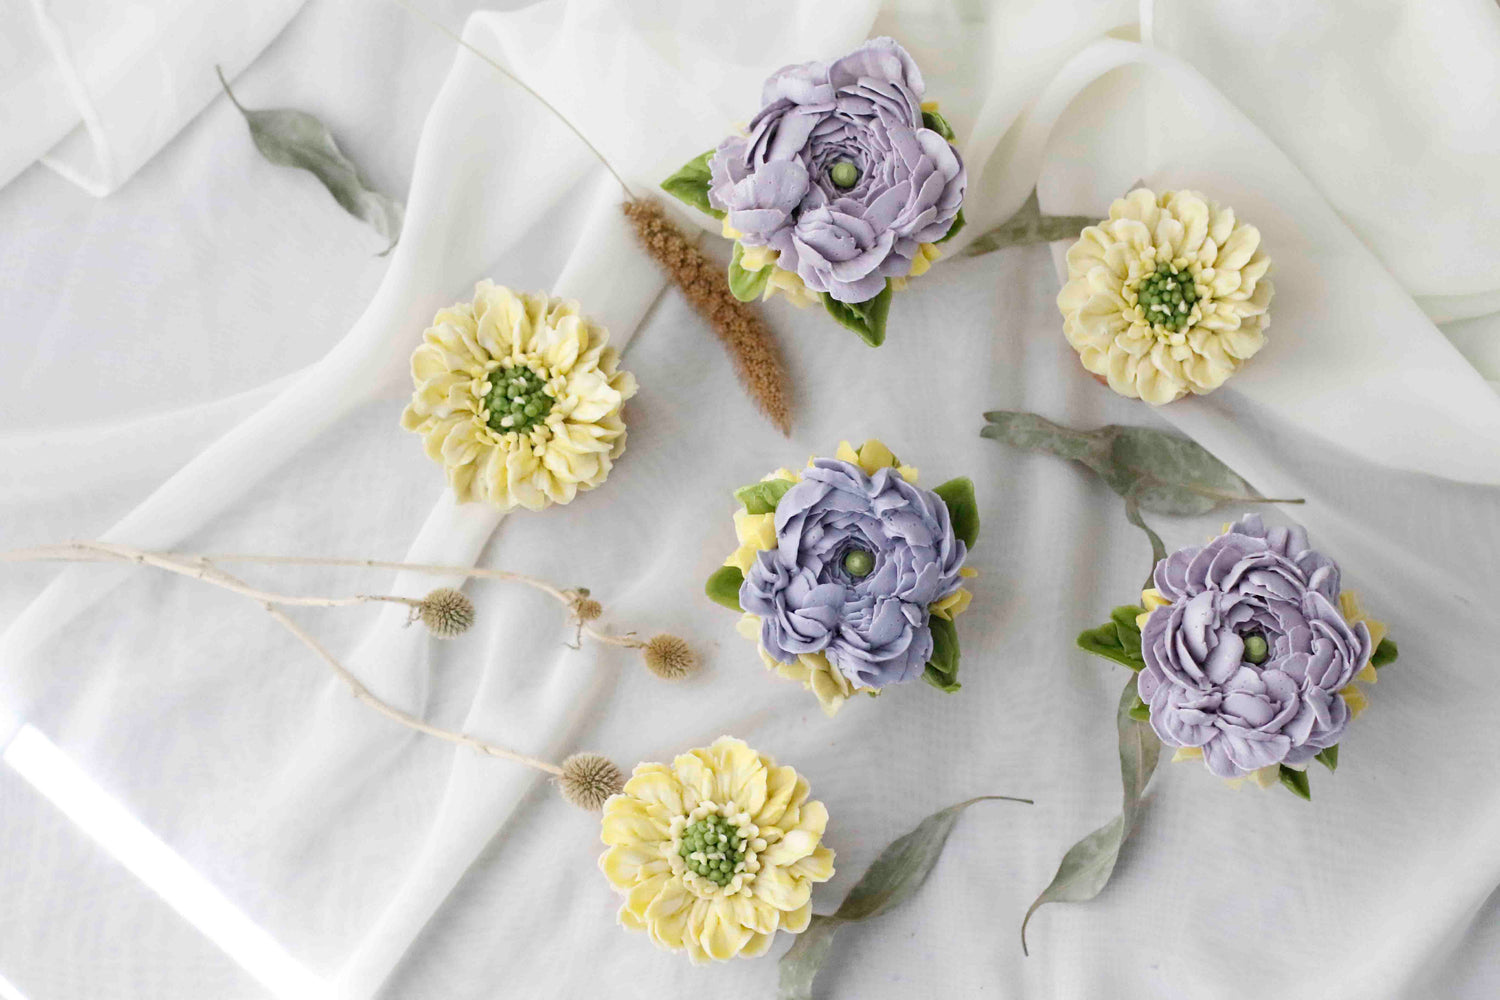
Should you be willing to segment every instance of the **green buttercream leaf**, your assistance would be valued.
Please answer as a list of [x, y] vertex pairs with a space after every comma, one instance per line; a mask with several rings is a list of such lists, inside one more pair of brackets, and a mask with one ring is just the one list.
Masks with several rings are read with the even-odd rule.
[[1129, 649], [1133, 644], [1126, 639], [1133, 639], [1134, 648], [1139, 651], [1141, 631], [1136, 622], [1139, 616], [1145, 612], [1144, 608], [1138, 605], [1124, 605], [1115, 607], [1111, 612], [1111, 619], [1119, 630], [1122, 643]]
[[976, 543], [979, 531], [979, 517], [973, 482], [968, 477], [957, 477], [938, 486], [933, 490], [946, 504], [955, 535], [971, 550]]
[[738, 567], [726, 565], [720, 567], [707, 581], [705, 591], [712, 600], [733, 610], [742, 611], [739, 599], [739, 592], [744, 580], [742, 571]]
[[849, 892], [836, 913], [825, 916], [813, 916], [809, 925], [780, 961], [777, 1000], [811, 1000], [813, 982], [830, 949], [835, 932], [842, 924], [875, 918], [906, 902], [920, 889], [933, 870], [959, 817], [967, 807], [979, 801], [1000, 800], [1032, 804], [1031, 800], [1006, 796], [990, 795], [969, 799], [930, 815], [909, 832], [888, 845]]
[[935, 111], [923, 111], [922, 116], [924, 126], [936, 132], [949, 142], [955, 141], [956, 134], [943, 115]]
[[726, 213], [711, 206], [708, 195], [712, 177], [708, 165], [714, 151], [710, 150], [691, 160], [675, 173], [660, 184], [661, 188], [681, 201], [721, 220]]
[[1379, 644], [1373, 652], [1369, 662], [1377, 670], [1397, 659], [1399, 651], [1395, 642], [1386, 636]]
[[246, 121], [254, 144], [265, 159], [275, 164], [303, 169], [314, 175], [347, 213], [365, 222], [389, 243], [381, 257], [393, 249], [400, 236], [404, 215], [404, 205], [371, 188], [355, 165], [340, 149], [330, 131], [315, 117], [305, 112], [291, 109], [249, 109], [239, 104], [220, 71], [219, 77], [224, 90]]
[[1129, 718], [1137, 721], [1150, 723], [1150, 709], [1148, 705], [1140, 699], [1137, 693], [1134, 703], [1128, 711]]
[[1088, 652], [1107, 658], [1138, 672], [1145, 666], [1141, 651], [1141, 635], [1134, 618], [1145, 611], [1135, 604], [1114, 608], [1109, 622], [1080, 633], [1077, 639], [1077, 645]]
[[924, 668], [923, 679], [940, 690], [951, 693], [960, 689], [957, 679], [961, 652], [954, 621], [931, 615], [929, 623], [934, 642], [933, 655]]
[[1300, 798], [1310, 801], [1311, 797], [1309, 778], [1305, 771], [1300, 771], [1281, 764], [1279, 768], [1279, 778], [1281, 783]]
[[735, 491], [734, 496], [737, 501], [742, 504], [748, 514], [759, 514], [774, 513], [781, 498], [794, 484], [792, 481], [778, 478], [759, 482], [743, 487]]
[[881, 292], [865, 302], [852, 304], [840, 302], [827, 293], [822, 294], [825, 309], [837, 322], [856, 333], [870, 346], [877, 347], [884, 342], [887, 317], [892, 291], [888, 280]]
[[941, 244], [954, 238], [965, 227], [966, 221], [961, 206], [956, 214], [953, 222], [946, 234], [934, 242]]
[[728, 268], [728, 285], [733, 295], [741, 302], [751, 302], [760, 298], [770, 278], [773, 266], [769, 264], [757, 271], [748, 271], [740, 265], [744, 247], [736, 241]]
[[1030, 906], [1021, 925], [1022, 952], [1027, 952], [1026, 931], [1029, 921], [1040, 906], [1053, 902], [1080, 902], [1092, 899], [1106, 886], [1115, 868], [1121, 847], [1134, 827], [1140, 798], [1156, 767], [1162, 746], [1150, 726], [1132, 717], [1131, 711], [1137, 700], [1135, 678], [1130, 678], [1122, 692], [1117, 709], [1117, 723], [1123, 794], [1122, 812], [1072, 846], [1065, 854], [1053, 879]]
[[1078, 635], [1076, 642], [1081, 649], [1124, 665], [1135, 671], [1140, 670], [1143, 666], [1139, 661], [1138, 654], [1132, 655], [1121, 643], [1117, 627], [1114, 622], [1108, 622], [1093, 629], [1085, 630]]
[[1338, 763], [1339, 749], [1338, 744], [1324, 749], [1315, 755], [1315, 759], [1324, 765], [1332, 772], [1336, 770]]

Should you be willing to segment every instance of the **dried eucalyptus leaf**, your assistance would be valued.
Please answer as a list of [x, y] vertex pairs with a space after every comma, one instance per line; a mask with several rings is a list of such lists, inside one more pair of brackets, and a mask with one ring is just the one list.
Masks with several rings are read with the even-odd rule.
[[784, 954], [779, 963], [778, 1000], [811, 1000], [813, 983], [831, 948], [834, 935], [844, 921], [832, 916], [813, 915], [806, 930], [797, 936], [791, 948]]
[[1207, 513], [1224, 502], [1261, 500], [1260, 496], [1235, 473], [1192, 440], [1147, 428], [1115, 425], [1105, 429], [1114, 431], [1111, 443], [1111, 457], [1115, 465], [1130, 473], [1141, 509], [1155, 513], [1192, 516]]
[[975, 256], [1006, 248], [1065, 239], [1076, 239], [1085, 227], [1096, 224], [1099, 220], [1093, 216], [1054, 216], [1041, 214], [1036, 192], [1034, 188], [1023, 206], [1007, 221], [974, 239], [962, 252], [961, 256]]
[[1036, 414], [1022, 411], [992, 411], [983, 414], [988, 424], [981, 432], [982, 436], [1028, 450], [1043, 450], [1063, 458], [1079, 461], [1093, 468], [1109, 462], [1109, 448], [1099, 431], [1089, 432], [1078, 431], [1052, 422]]
[[1053, 902], [1081, 902], [1095, 898], [1108, 882], [1114, 870], [1121, 847], [1134, 825], [1140, 798], [1157, 765], [1161, 744], [1148, 724], [1132, 718], [1130, 712], [1136, 701], [1136, 680], [1132, 675], [1122, 693], [1117, 713], [1123, 794], [1122, 813], [1078, 842], [1065, 854], [1053, 879], [1027, 910], [1020, 929], [1023, 953], [1028, 954], [1025, 933], [1031, 917], [1040, 906]]
[[908, 900], [926, 880], [941, 854], [956, 821], [967, 807], [979, 801], [1002, 800], [1032, 804], [1031, 800], [989, 794], [966, 800], [928, 816], [911, 831], [888, 845], [850, 891], [837, 911], [829, 916], [814, 916], [808, 928], [781, 960], [778, 1000], [809, 1000], [812, 983], [829, 950], [833, 934], [841, 924], [876, 917]]
[[1125, 685], [1117, 718], [1123, 794], [1124, 834], [1126, 838], [1134, 827], [1141, 797], [1158, 763], [1162, 744], [1148, 722], [1139, 721], [1130, 715], [1130, 710], [1139, 703], [1136, 677], [1130, 677]]
[[1301, 503], [1300, 499], [1276, 500], [1262, 497], [1233, 471], [1192, 440], [1149, 428], [1111, 425], [1087, 432], [1057, 425], [1035, 414], [1015, 411], [994, 411], [983, 414], [988, 422], [980, 435], [1030, 450], [1042, 450], [1085, 464], [1099, 475], [1111, 489], [1125, 499], [1127, 518], [1146, 533], [1153, 549], [1153, 565], [1167, 554], [1159, 536], [1142, 520], [1141, 511], [1173, 515], [1202, 515], [1230, 502]]
[[247, 121], [253, 141], [264, 157], [272, 163], [304, 169], [315, 175], [345, 211], [365, 222], [390, 242], [382, 256], [394, 248], [400, 234], [404, 213], [403, 205], [372, 189], [360, 174], [357, 168], [342, 152], [328, 129], [312, 115], [292, 109], [248, 109], [239, 103], [220, 71], [219, 76], [225, 92]]
[[1164, 543], [1160, 536], [1145, 522], [1140, 513], [1138, 498], [1138, 490], [1132, 490], [1125, 498], [1126, 519], [1132, 524], [1140, 528], [1147, 536], [1152, 549], [1152, 562], [1142, 586], [1143, 591], [1151, 588], [1154, 583], [1154, 569], [1167, 556]]

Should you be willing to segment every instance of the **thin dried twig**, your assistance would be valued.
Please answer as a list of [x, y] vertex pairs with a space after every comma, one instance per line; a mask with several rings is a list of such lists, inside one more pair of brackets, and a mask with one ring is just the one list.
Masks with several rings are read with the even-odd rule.
[[[306, 557], [229, 554], [211, 556], [162, 552], [102, 541], [76, 541], [0, 553], [0, 562], [47, 561], [118, 563], [144, 565], [196, 580], [243, 596], [262, 606], [273, 619], [316, 654], [349, 687], [355, 697], [384, 716], [408, 728], [497, 757], [513, 760], [558, 777], [563, 794], [572, 801], [592, 803], [601, 784], [598, 755], [578, 754], [558, 765], [528, 756], [467, 734], [437, 727], [380, 699], [309, 633], [281, 609], [285, 606], [344, 607], [373, 602], [401, 603], [421, 613], [439, 594], [449, 601], [464, 595], [441, 588], [423, 599], [394, 595], [360, 594], [347, 597], [292, 596], [255, 587], [221, 569], [219, 562], [341, 566], [403, 570], [430, 575], [487, 578], [523, 583], [552, 596], [567, 607], [580, 632], [602, 643], [642, 650], [647, 667], [663, 678], [676, 679], [697, 670], [698, 661], [680, 638], [662, 634], [646, 642], [631, 632], [619, 636], [601, 632], [589, 624], [603, 612], [586, 588], [562, 589], [537, 578], [505, 571], [462, 566]], [[472, 622], [472, 606], [464, 599], [466, 620], [449, 634], [456, 634]]]

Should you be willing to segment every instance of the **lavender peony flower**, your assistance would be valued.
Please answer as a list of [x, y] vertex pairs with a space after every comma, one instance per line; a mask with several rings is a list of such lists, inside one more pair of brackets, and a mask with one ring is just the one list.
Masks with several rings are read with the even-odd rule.
[[1151, 726], [1166, 745], [1201, 748], [1210, 771], [1222, 777], [1240, 777], [1269, 765], [1306, 763], [1322, 749], [1338, 744], [1351, 713], [1339, 693], [1371, 657], [1371, 635], [1363, 621], [1351, 627], [1339, 610], [1340, 577], [1336, 563], [1310, 548], [1303, 529], [1265, 528], [1259, 516], [1249, 514], [1205, 546], [1184, 548], [1157, 564], [1153, 583], [1170, 604], [1153, 609], [1142, 631], [1142, 651], [1146, 665], [1138, 676], [1138, 693], [1150, 707]]
[[966, 173], [958, 153], [940, 134], [923, 126], [921, 103], [925, 87], [920, 72], [906, 50], [889, 38], [878, 38], [831, 64], [809, 63], [780, 69], [765, 84], [762, 108], [751, 121], [746, 135], [727, 138], [710, 159], [709, 203], [727, 213], [727, 221], [746, 246], [767, 246], [778, 252], [778, 266], [797, 273], [807, 287], [843, 302], [862, 303], [882, 291], [887, 278], [908, 275], [921, 243], [940, 240], [952, 226], [965, 194]]
[[777, 547], [760, 552], [741, 589], [740, 602], [744, 610], [762, 617], [761, 644], [778, 661], [794, 661], [799, 653], [821, 652], [855, 687], [880, 687], [917, 678], [934, 652], [928, 606], [957, 590], [967, 547], [954, 534], [946, 504], [936, 494], [907, 483], [893, 468], [881, 468], [869, 477], [856, 465], [836, 459], [819, 459], [779, 501], [775, 514]]

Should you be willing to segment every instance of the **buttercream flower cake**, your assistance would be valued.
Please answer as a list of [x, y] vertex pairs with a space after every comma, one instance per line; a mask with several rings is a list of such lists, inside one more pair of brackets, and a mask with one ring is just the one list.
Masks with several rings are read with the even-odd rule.
[[607, 847], [598, 864], [614, 889], [624, 896], [618, 919], [628, 929], [646, 931], [657, 946], [686, 953], [695, 964], [764, 954], [778, 929], [799, 934], [810, 923], [812, 885], [832, 878], [834, 852], [820, 843], [829, 818], [823, 803], [809, 799], [809, 784], [791, 766], [781, 766], [728, 735], [676, 758], [669, 764], [641, 763], [619, 793], [609, 798], [603, 808], [602, 839]]
[[740, 505], [733, 518], [740, 545], [709, 580], [706, 593], [721, 604], [743, 613], [740, 632], [757, 641], [764, 666], [785, 677], [802, 682], [831, 717], [855, 693], [877, 694], [885, 688], [921, 677], [944, 691], [956, 691], [960, 651], [954, 620], [969, 606], [971, 595], [962, 582], [976, 574], [963, 564], [979, 530], [972, 483], [966, 478], [953, 479], [930, 491], [917, 486], [917, 470], [903, 464], [880, 442], [871, 440], [857, 449], [844, 442], [834, 458], [813, 458], [802, 472], [781, 469], [734, 493]]
[[1378, 668], [1396, 659], [1397, 651], [1383, 624], [1365, 615], [1354, 592], [1342, 589], [1338, 564], [1310, 546], [1302, 528], [1266, 528], [1258, 515], [1247, 515], [1205, 545], [1181, 549], [1159, 562], [1140, 606], [1117, 607], [1109, 624], [1081, 634], [1079, 645], [1138, 670], [1136, 717], [1146, 719], [1163, 744], [1176, 748], [1175, 760], [1201, 760], [1214, 775], [1235, 781], [1248, 778], [1263, 786], [1280, 782], [1306, 798], [1310, 793], [1305, 768], [1315, 759], [1332, 769], [1338, 764], [1337, 749], [1349, 723], [1366, 707], [1367, 699], [1356, 682], [1374, 684]]
[[662, 185], [668, 192], [722, 220], [723, 234], [736, 241], [727, 279], [736, 296], [745, 301], [780, 293], [800, 305], [820, 301], [834, 318], [876, 347], [883, 341], [891, 292], [922, 273], [941, 255], [938, 244], [958, 234], [967, 176], [951, 127], [925, 95], [923, 76], [911, 56], [891, 38], [876, 38], [838, 60], [786, 66], [764, 83], [761, 107], [744, 130], [694, 160]]
[[1155, 404], [1167, 404], [1189, 393], [1202, 395], [1214, 390], [1263, 347], [1274, 286], [1266, 276], [1270, 266], [1257, 229], [1237, 218], [1233, 210], [1190, 190], [1157, 194], [1143, 187], [1112, 203], [1108, 218], [1086, 229], [1067, 253], [1068, 279], [1057, 297], [1066, 336], [1087, 369], [1120, 394]]
[[422, 435], [428, 456], [443, 466], [458, 501], [486, 501], [507, 510], [518, 506], [538, 511], [554, 503], [565, 504], [604, 481], [626, 444], [622, 404], [637, 391], [633, 375], [618, 369], [618, 353], [608, 346], [608, 331], [580, 313], [576, 302], [513, 290], [481, 280], [472, 300], [440, 310], [410, 360], [415, 391], [402, 416], [402, 426]]

